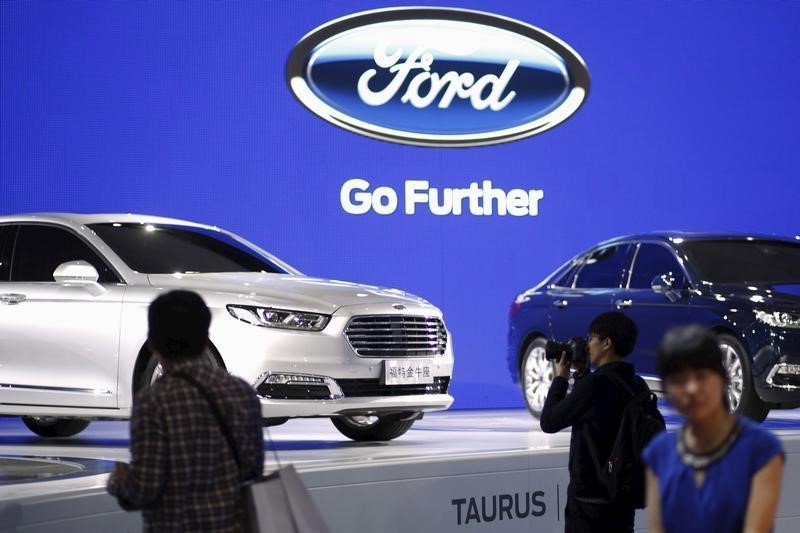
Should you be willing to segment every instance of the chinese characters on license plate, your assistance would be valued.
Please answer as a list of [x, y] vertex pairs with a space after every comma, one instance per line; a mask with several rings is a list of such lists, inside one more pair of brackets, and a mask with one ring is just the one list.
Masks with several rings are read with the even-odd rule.
[[387, 385], [420, 384], [428, 384], [433, 383], [433, 367], [432, 360], [428, 359], [411, 359], [407, 360], [384, 360], [383, 382]]

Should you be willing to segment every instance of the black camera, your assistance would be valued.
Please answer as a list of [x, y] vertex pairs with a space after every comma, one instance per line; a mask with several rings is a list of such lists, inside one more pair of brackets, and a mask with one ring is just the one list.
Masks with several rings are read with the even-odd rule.
[[584, 363], [588, 361], [588, 353], [585, 339], [581, 337], [572, 337], [568, 342], [547, 341], [545, 348], [545, 355], [547, 360], [559, 360], [564, 351], [567, 355], [567, 362]]

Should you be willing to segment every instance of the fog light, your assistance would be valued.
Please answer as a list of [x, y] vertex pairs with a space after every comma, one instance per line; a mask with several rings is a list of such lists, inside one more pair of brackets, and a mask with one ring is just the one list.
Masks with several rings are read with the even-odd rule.
[[254, 387], [259, 396], [270, 399], [301, 400], [334, 400], [342, 398], [343, 394], [340, 387], [329, 377], [289, 373], [276, 373], [266, 372], [256, 380]]
[[780, 363], [772, 368], [766, 380], [767, 384], [774, 387], [790, 390], [800, 389], [800, 364], [794, 364]]
[[294, 374], [272, 374], [267, 376], [263, 381], [267, 383], [278, 384], [325, 384], [325, 379], [320, 377]]
[[800, 374], [800, 364], [784, 364], [786, 363], [777, 365], [776, 369], [776, 374], [796, 374], [794, 375]]

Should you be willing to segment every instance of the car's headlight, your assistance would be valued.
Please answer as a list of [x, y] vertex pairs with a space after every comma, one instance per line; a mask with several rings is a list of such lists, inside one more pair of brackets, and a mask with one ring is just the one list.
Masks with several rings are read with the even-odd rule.
[[241, 305], [227, 305], [228, 312], [234, 317], [252, 325], [275, 328], [305, 331], [322, 331], [331, 317], [328, 315], [291, 310], [264, 307]]
[[784, 328], [800, 329], [800, 314], [775, 311], [769, 312], [760, 310], [756, 310], [755, 313], [756, 318], [761, 322], [770, 326]]

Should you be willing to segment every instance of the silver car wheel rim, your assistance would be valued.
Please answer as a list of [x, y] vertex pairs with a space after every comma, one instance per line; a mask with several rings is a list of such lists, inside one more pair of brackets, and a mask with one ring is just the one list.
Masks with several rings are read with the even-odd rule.
[[163, 373], [163, 367], [161, 363], [159, 362], [154, 368], [150, 378], [149, 383], [151, 385], [160, 378], [162, 377]]
[[554, 377], [553, 364], [545, 358], [545, 348], [540, 346], [535, 346], [528, 355], [525, 361], [523, 371], [523, 383], [526, 400], [531, 409], [540, 412], [543, 408], [549, 389]]
[[[149, 380], [148, 385], [151, 385], [164, 375], [163, 364], [159, 361], [154, 368], [152, 372]], [[209, 362], [213, 366], [218, 366], [217, 360], [212, 353], [207, 347], [204, 351], [203, 355]]]
[[724, 365], [728, 373], [729, 381], [729, 385], [727, 391], [727, 395], [731, 411], [735, 411], [740, 404], [743, 392], [744, 382], [742, 363], [736, 349], [731, 345], [725, 342], [721, 342], [719, 346], [722, 352]]
[[346, 422], [353, 426], [361, 428], [366, 428], [370, 427], [374, 425], [378, 422], [378, 416], [346, 416], [348, 417], [343, 417]]

